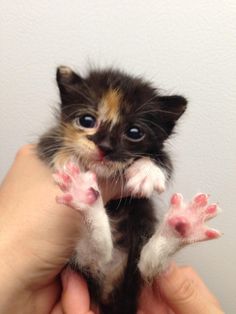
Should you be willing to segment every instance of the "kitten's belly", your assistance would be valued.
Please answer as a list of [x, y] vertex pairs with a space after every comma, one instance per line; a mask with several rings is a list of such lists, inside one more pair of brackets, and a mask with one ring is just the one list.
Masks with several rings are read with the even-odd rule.
[[103, 267], [102, 271], [104, 275], [104, 277], [102, 285], [102, 301], [105, 303], [109, 300], [109, 296], [113, 289], [118, 286], [121, 281], [123, 278], [124, 272], [127, 262], [127, 253], [119, 249], [114, 248], [113, 251], [112, 260]]
[[81, 269], [82, 273], [85, 272], [89, 274], [93, 279], [99, 282], [101, 296], [101, 300], [104, 304], [109, 300], [109, 296], [113, 289], [119, 285], [123, 278], [125, 267], [126, 268], [128, 253], [119, 248], [113, 248], [112, 257], [111, 261], [105, 264], [101, 265], [96, 257], [96, 253], [94, 253], [93, 249], [89, 246], [86, 238], [83, 239], [79, 241], [76, 248], [76, 254], [71, 261], [72, 267], [76, 266], [74, 267], [77, 269]]

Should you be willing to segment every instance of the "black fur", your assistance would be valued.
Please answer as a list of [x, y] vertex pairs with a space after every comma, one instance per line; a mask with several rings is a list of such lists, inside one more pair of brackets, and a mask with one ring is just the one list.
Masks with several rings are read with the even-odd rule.
[[[63, 74], [60, 67], [57, 72], [57, 78], [61, 99], [61, 113], [57, 125], [41, 138], [38, 145], [39, 156], [49, 164], [57, 154], [65, 149], [63, 129], [61, 125], [65, 123], [71, 123], [85, 110], [96, 112], [98, 104], [105, 92], [110, 89], [119, 91], [121, 96], [120, 107], [120, 121], [111, 130], [108, 124], [102, 123], [96, 133], [87, 138], [106, 151], [106, 160], [126, 162], [132, 158], [136, 159], [145, 156], [152, 158], [156, 163], [166, 169], [170, 177], [172, 170], [172, 166], [169, 157], [163, 150], [164, 142], [172, 132], [176, 122], [186, 109], [187, 100], [181, 96], [161, 96], [155, 88], [149, 83], [140, 78], [136, 78], [119, 71], [111, 69], [100, 71], [91, 71], [87, 77], [83, 78], [74, 72]], [[83, 273], [88, 282], [91, 295], [96, 302], [100, 303], [101, 314], [134, 314], [137, 310], [137, 301], [142, 281], [137, 266], [142, 247], [152, 235], [157, 222], [153, 211], [153, 207], [150, 201], [146, 199], [135, 199], [127, 198], [110, 202], [106, 206], [109, 217], [120, 222], [115, 225], [120, 236], [113, 245], [128, 253], [128, 261], [124, 272], [123, 279], [110, 295], [108, 304], [101, 304], [100, 299], [100, 292], [102, 288], [102, 284], [98, 282], [87, 273]], [[130, 124], [140, 127], [145, 133], [144, 140], [137, 142], [129, 141], [124, 135]]]
[[137, 266], [139, 259], [141, 250], [143, 246], [148, 240], [154, 232], [157, 221], [154, 212], [153, 207], [150, 201], [146, 199], [123, 199], [120, 205], [117, 200], [109, 203], [107, 208], [108, 213], [111, 217], [120, 215], [126, 218], [118, 226], [124, 237], [119, 241], [118, 245], [128, 251], [128, 259], [127, 266], [124, 273], [124, 278], [121, 284], [115, 291], [114, 301], [107, 305], [103, 305], [102, 308], [106, 309], [103, 313], [125, 314], [136, 313], [137, 309], [137, 303], [142, 281]]

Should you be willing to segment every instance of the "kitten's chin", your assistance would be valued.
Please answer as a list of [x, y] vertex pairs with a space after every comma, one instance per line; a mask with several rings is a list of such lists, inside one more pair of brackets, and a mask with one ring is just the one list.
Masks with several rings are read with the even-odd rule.
[[117, 177], [123, 175], [123, 170], [125, 169], [125, 165], [124, 163], [112, 162], [106, 162], [100, 161], [102, 162], [96, 162], [91, 164], [90, 169], [96, 173], [98, 177], [105, 178], [106, 178], [113, 177], [111, 178]]
[[88, 160], [88, 159], [82, 161], [84, 168], [93, 172], [96, 173], [97, 176], [101, 178], [110, 178], [119, 177], [123, 175], [123, 170], [127, 167], [127, 163], [123, 162], [118, 162], [108, 161], [104, 159], [102, 160]]

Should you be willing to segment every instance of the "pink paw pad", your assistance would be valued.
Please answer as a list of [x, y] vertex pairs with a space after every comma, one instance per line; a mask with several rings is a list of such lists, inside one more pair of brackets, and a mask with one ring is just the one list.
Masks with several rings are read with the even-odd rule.
[[91, 187], [87, 190], [86, 196], [87, 202], [88, 204], [92, 204], [96, 201], [100, 194], [98, 191]]
[[170, 217], [168, 221], [169, 225], [177, 231], [182, 237], [186, 237], [188, 232], [189, 227], [190, 229], [190, 224], [187, 218], [183, 216], [172, 216], [174, 217]]
[[65, 204], [79, 210], [84, 210], [94, 203], [98, 199], [100, 195], [95, 174], [91, 172], [81, 172], [77, 165], [70, 161], [61, 169], [56, 170], [53, 176], [54, 179], [64, 193], [62, 196], [57, 196], [56, 200], [59, 203]]
[[73, 196], [70, 194], [65, 194], [62, 196], [57, 196], [56, 198], [57, 202], [61, 204], [65, 204], [67, 205], [71, 204], [73, 200]]
[[67, 163], [65, 167], [70, 173], [73, 177], [74, 176], [78, 175], [80, 171], [78, 166], [77, 166], [71, 161]]
[[183, 196], [181, 194], [177, 193], [176, 193], [172, 196], [171, 201], [171, 205], [178, 206], [180, 206], [182, 204], [183, 200]]
[[59, 186], [63, 191], [67, 189], [71, 183], [71, 177], [67, 174], [60, 170], [57, 170], [53, 175], [54, 180]]
[[218, 238], [221, 234], [220, 232], [214, 229], [210, 228], [205, 225], [205, 221], [206, 221], [216, 216], [219, 209], [216, 204], [212, 204], [208, 205], [208, 200], [209, 196], [206, 194], [198, 194], [194, 197], [190, 203], [184, 203], [182, 194], [174, 194], [171, 199], [170, 204], [170, 209], [165, 218], [164, 223], [163, 229], [162, 233], [168, 236], [174, 236], [181, 239], [182, 243], [184, 244]]

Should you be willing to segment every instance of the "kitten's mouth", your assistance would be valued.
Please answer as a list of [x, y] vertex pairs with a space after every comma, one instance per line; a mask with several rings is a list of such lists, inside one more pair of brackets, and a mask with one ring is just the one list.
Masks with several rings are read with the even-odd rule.
[[106, 167], [110, 165], [116, 161], [111, 159], [110, 159], [108, 155], [105, 154], [102, 150], [98, 149], [92, 154], [91, 154], [87, 161], [88, 161], [93, 164], [99, 166], [106, 166]]
[[105, 152], [98, 148], [97, 149], [93, 157], [94, 157], [94, 160], [93, 161], [97, 163], [104, 164], [108, 164], [113, 162], [113, 163], [117, 161], [118, 160], [113, 159], [110, 155], [105, 153]]
[[102, 152], [100, 153], [98, 154], [100, 155], [96, 155], [95, 159], [93, 161], [96, 163], [103, 165], [108, 165], [114, 163], [127, 163], [127, 160], [115, 158], [109, 155], [107, 155]]
[[120, 176], [130, 163], [132, 163], [133, 159], [125, 160], [120, 158], [120, 160], [116, 158], [112, 159], [112, 155], [106, 154], [102, 151], [98, 149], [95, 150], [90, 152], [91, 153], [87, 155], [87, 157], [83, 156], [80, 160], [83, 165], [85, 170], [89, 170], [95, 172], [98, 177], [102, 178], [102, 177], [106, 178], [111, 177]]
[[98, 149], [97, 154], [97, 160], [98, 162], [102, 162], [106, 161], [106, 157], [105, 159], [106, 156], [104, 152], [102, 150]]

